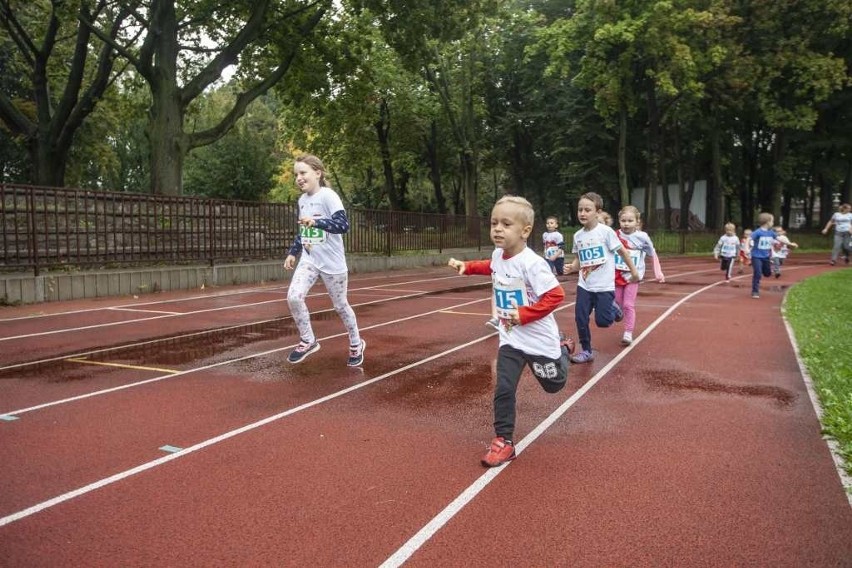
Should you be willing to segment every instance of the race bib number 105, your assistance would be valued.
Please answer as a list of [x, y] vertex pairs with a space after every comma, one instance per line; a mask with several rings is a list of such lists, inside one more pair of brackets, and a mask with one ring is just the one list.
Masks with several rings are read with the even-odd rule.
[[606, 254], [603, 245], [594, 245], [578, 249], [578, 256], [581, 267], [588, 267], [600, 265], [606, 263]]

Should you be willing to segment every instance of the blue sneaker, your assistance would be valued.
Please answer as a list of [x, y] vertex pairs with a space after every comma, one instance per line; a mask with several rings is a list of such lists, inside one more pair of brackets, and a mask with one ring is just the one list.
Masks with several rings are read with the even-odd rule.
[[364, 354], [366, 347], [366, 342], [362, 339], [359, 346], [350, 346], [349, 356], [347, 365], [351, 367], [358, 367], [362, 365], [364, 360]]
[[293, 364], [301, 362], [309, 355], [319, 350], [321, 345], [316, 341], [309, 343], [301, 340], [299, 344], [288, 356], [288, 361]]
[[613, 302], [613, 307], [615, 311], [614, 323], [615, 322], [617, 323], [622, 321], [624, 316], [622, 308], [615, 302]]
[[590, 351], [584, 350], [576, 355], [570, 357], [571, 362], [576, 364], [589, 363], [594, 360], [594, 354]]

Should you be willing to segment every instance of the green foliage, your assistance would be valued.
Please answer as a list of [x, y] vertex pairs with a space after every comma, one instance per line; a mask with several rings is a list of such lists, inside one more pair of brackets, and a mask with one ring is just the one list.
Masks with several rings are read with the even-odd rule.
[[822, 423], [824, 432], [839, 442], [841, 456], [845, 459], [847, 472], [852, 474], [852, 356], [852, 336], [849, 332], [849, 307], [846, 299], [852, 286], [852, 270], [837, 270], [804, 281], [790, 290], [785, 306], [785, 314], [795, 334], [802, 358], [812, 379], [824, 412]]

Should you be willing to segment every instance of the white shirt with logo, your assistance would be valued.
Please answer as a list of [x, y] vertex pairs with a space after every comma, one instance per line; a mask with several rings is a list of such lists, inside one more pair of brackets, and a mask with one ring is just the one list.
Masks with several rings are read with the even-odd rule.
[[[503, 250], [498, 248], [492, 252], [491, 264], [494, 297], [498, 316], [504, 315], [506, 309], [510, 309], [512, 300], [519, 306], [528, 306], [537, 302], [540, 296], [559, 285], [557, 280], [546, 261], [529, 248], [525, 248], [519, 253], [508, 259], [503, 259]], [[507, 329], [505, 325], [500, 325], [500, 345], [509, 345], [530, 355], [539, 355], [555, 359], [560, 358], [559, 332], [553, 312], [540, 319], [523, 325], [517, 325]]]
[[836, 232], [841, 233], [848, 233], [852, 227], [852, 212], [846, 213], [835, 212], [832, 216], [831, 220], [834, 222]]
[[615, 291], [615, 251], [622, 249], [622, 244], [612, 228], [599, 222], [592, 230], [581, 229], [574, 234], [572, 252], [578, 256], [580, 267], [578, 282], [578, 286], [590, 292]]
[[[341, 274], [348, 271], [346, 261], [342, 235], [327, 232], [317, 227], [308, 228], [300, 225], [300, 233], [303, 250], [301, 261], [313, 264], [318, 270], [330, 274]], [[344, 209], [343, 203], [335, 191], [327, 187], [321, 187], [314, 195], [303, 193], [298, 200], [299, 218], [330, 219], [333, 214]]]
[[654, 257], [656, 254], [653, 244], [648, 234], [640, 230], [636, 230], [628, 235], [620, 230], [616, 233], [620, 240], [628, 242], [629, 248], [624, 248], [620, 253], [615, 255], [616, 270], [629, 274], [630, 272], [621, 255], [628, 253], [639, 275], [640, 280], [644, 277], [646, 266], [645, 260], [646, 256]]

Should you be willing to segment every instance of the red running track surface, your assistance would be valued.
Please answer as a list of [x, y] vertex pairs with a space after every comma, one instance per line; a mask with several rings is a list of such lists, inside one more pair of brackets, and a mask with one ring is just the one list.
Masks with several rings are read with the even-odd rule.
[[[526, 375], [518, 392], [517, 460], [504, 468], [485, 471], [478, 462], [492, 435], [491, 399], [497, 339], [484, 324], [489, 312], [487, 279], [459, 277], [443, 269], [351, 276], [350, 297], [368, 346], [364, 369], [346, 368], [347, 337], [320, 284], [309, 301], [322, 349], [299, 366], [286, 363], [286, 355], [298, 339], [288, 315], [284, 285], [9, 308], [0, 313], [0, 566], [414, 565], [645, 566], [840, 566], [852, 560], [852, 510], [824, 440], [780, 312], [785, 291], [796, 282], [829, 269], [819, 258], [796, 254], [780, 279], [765, 280], [760, 300], [751, 300], [748, 274], [724, 285], [716, 263], [702, 259], [664, 258], [667, 284], [644, 283], [639, 293], [635, 344], [622, 348], [620, 327], [591, 330], [597, 357], [593, 364], [571, 366], [568, 389], [548, 396]], [[556, 316], [561, 328], [573, 336], [574, 277], [563, 280], [567, 299]]]

